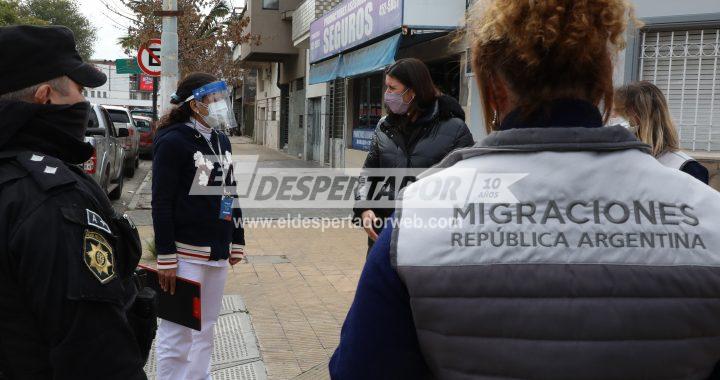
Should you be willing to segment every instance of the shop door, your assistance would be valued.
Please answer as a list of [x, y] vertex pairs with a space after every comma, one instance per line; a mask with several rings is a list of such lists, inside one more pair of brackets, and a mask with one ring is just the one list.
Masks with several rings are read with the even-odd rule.
[[309, 160], [322, 162], [323, 143], [321, 125], [321, 98], [311, 98], [308, 103], [308, 128], [309, 156], [310, 154]]

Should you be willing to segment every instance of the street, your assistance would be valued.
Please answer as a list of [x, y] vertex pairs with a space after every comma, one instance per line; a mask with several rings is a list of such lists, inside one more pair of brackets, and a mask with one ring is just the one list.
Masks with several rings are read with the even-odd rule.
[[[327, 377], [327, 363], [339, 341], [339, 332], [354, 294], [367, 250], [367, 240], [362, 230], [356, 228], [330, 229], [321, 232], [319, 228], [282, 228], [266, 226], [255, 229], [246, 229], [246, 248], [247, 260], [237, 265], [230, 271], [225, 290], [226, 295], [237, 295], [244, 301], [256, 338], [262, 363], [267, 371], [267, 379], [321, 379]], [[153, 237], [150, 198], [151, 162], [143, 159], [135, 177], [126, 181], [123, 197], [114, 203], [117, 209], [132, 216], [139, 230], [144, 246], [144, 264], [154, 266], [155, 262], [147, 248]], [[232, 137], [233, 151], [235, 155], [259, 155], [261, 167], [299, 167], [313, 165], [272, 150], [252, 144], [246, 138]], [[233, 329], [232, 324], [225, 324], [221, 321], [216, 328], [216, 347], [213, 363], [222, 362], [226, 364], [212, 367], [218, 371], [229, 371], [228, 363], [247, 367], [253, 358], [238, 357], [235, 362], [226, 358], [234, 353], [222, 353], [224, 341], [217, 338], [223, 336], [223, 329]], [[298, 210], [248, 210], [246, 217], [275, 218], [298, 214]], [[303, 218], [348, 216], [350, 211], [316, 209], [300, 211]], [[147, 368], [154, 368], [150, 362]]]

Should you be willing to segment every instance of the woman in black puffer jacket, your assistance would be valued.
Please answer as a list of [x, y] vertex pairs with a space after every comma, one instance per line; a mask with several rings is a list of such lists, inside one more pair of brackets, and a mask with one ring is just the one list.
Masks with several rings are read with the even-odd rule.
[[[465, 122], [465, 114], [459, 103], [453, 98], [439, 92], [433, 83], [429, 70], [421, 60], [411, 58], [400, 60], [386, 70], [386, 85], [385, 102], [390, 115], [381, 120], [375, 132], [370, 150], [363, 169], [396, 168], [423, 169], [432, 167], [454, 150], [474, 145], [474, 140]], [[356, 220], [361, 223], [369, 238], [368, 242], [371, 247], [383, 226], [385, 219], [391, 215], [394, 209], [372, 207], [368, 199], [376, 199], [379, 193], [390, 199], [394, 199], [394, 195], [401, 190], [387, 186], [380, 189], [373, 189], [366, 176], [362, 176], [356, 194], [356, 202], [354, 212]]]

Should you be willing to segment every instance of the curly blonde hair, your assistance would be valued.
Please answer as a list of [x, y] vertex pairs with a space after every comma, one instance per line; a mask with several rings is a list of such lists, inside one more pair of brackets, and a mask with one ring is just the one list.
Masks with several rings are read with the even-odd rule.
[[592, 102], [598, 107], [602, 102], [605, 121], [611, 115], [613, 100], [613, 57], [625, 47], [624, 33], [630, 19], [635, 21], [633, 7], [625, 0], [479, 0], [470, 13], [467, 30], [472, 50], [472, 63], [480, 89], [488, 133], [493, 129], [493, 111], [488, 103], [488, 86], [499, 77], [507, 83], [510, 91], [518, 96], [518, 106], [526, 117], [541, 110], [552, 100], [563, 98], [581, 98]]

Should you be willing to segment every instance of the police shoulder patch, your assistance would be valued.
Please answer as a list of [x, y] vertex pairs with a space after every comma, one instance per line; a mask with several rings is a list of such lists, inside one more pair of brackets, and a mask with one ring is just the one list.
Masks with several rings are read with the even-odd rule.
[[106, 222], [104, 221], [100, 215], [86, 208], [87, 224], [94, 227], [95, 227], [108, 233], [112, 234], [110, 228]]
[[84, 249], [83, 258], [86, 265], [93, 274], [102, 284], [106, 284], [115, 277], [114, 266], [114, 260], [113, 251], [111, 245], [103, 235], [94, 231], [86, 230], [84, 237]]

